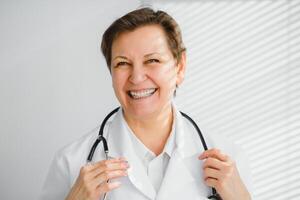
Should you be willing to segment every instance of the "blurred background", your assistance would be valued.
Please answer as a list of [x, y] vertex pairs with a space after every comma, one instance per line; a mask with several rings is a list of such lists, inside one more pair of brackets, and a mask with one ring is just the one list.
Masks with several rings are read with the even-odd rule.
[[118, 104], [112, 90], [110, 76], [100, 49], [100, 43], [103, 32], [116, 18], [142, 5], [150, 5], [155, 8], [165, 10], [175, 18], [181, 27], [188, 54], [188, 68], [184, 84], [180, 87], [175, 101], [182, 110], [190, 114], [197, 122], [205, 134], [212, 132], [224, 135], [243, 147], [250, 159], [253, 178], [253, 200], [287, 200], [300, 198], [300, 43], [300, 0], [166, 0], [162, 1], [116, 0], [105, 1], [57, 0], [48, 1], [30, 0], [0, 0], [0, 136], [0, 199], [10, 200], [21, 199], [32, 200], [37, 198], [54, 154], [57, 150], [98, 126], [106, 114]]

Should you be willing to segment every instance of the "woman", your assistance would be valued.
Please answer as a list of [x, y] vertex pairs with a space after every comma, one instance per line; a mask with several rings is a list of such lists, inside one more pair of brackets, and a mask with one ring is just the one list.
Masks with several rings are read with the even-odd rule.
[[132, 200], [155, 199], [160, 200], [173, 199], [206, 199], [211, 192], [210, 187], [214, 187], [223, 200], [247, 200], [251, 198], [246, 186], [250, 183], [248, 176], [249, 172], [242, 162], [243, 157], [232, 144], [212, 135], [204, 135], [210, 147], [217, 147], [223, 151], [215, 148], [205, 151], [194, 128], [180, 113], [172, 102], [177, 87], [183, 82], [186, 65], [186, 54], [179, 27], [172, 17], [162, 11], [156, 12], [149, 8], [143, 8], [129, 13], [114, 22], [104, 33], [101, 46], [111, 75], [115, 94], [122, 107], [105, 127], [104, 135], [107, 139], [112, 159], [106, 160], [102, 146], [98, 147], [92, 164], [86, 164], [86, 158], [97, 136], [97, 132], [92, 132], [58, 152], [51, 167], [43, 190], [41, 199], [94, 200], [104, 198], [113, 200], [128, 199]]

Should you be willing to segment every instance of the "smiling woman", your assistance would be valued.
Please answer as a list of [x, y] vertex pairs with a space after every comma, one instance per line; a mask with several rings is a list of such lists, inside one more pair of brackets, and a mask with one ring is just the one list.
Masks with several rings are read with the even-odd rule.
[[[120, 34], [118, 38], [114, 41], [112, 48], [112, 58], [111, 71], [114, 90], [117, 97], [122, 106], [124, 113], [126, 119], [143, 119], [156, 121], [157, 118], [168, 118], [171, 114], [171, 102], [174, 90], [182, 81], [185, 67], [185, 59], [181, 59], [181, 61], [177, 63], [170, 50], [163, 30], [159, 25], [149, 25], [138, 28], [131, 32], [127, 32]], [[185, 52], [181, 56], [185, 57]]]
[[[114, 41], [112, 49], [112, 55], [113, 61], [111, 65], [111, 71], [114, 90], [117, 97], [122, 106], [125, 118], [128, 124], [140, 140], [151, 150], [158, 156], [163, 149], [164, 144], [156, 141], [166, 141], [169, 135], [172, 122], [172, 108], [171, 103], [173, 94], [176, 86], [182, 82], [185, 68], [185, 58], [181, 59], [181, 61], [177, 63], [170, 50], [164, 33], [161, 27], [157, 25], [149, 25], [138, 28], [131, 32], [127, 32], [123, 33]], [[146, 124], [152, 124], [149, 128]], [[184, 52], [181, 57], [185, 57]]]
[[198, 135], [192, 124], [185, 120], [186, 115], [178, 111], [172, 100], [177, 86], [183, 82], [186, 65], [186, 55], [179, 27], [173, 18], [163, 11], [155, 11], [149, 8], [143, 8], [131, 12], [117, 20], [107, 29], [103, 36], [102, 43], [102, 51], [105, 57], [111, 76], [115, 94], [121, 105], [115, 117], [106, 124], [104, 135], [109, 145], [111, 159], [107, 160], [105, 154], [99, 152], [95, 157], [96, 162], [86, 164], [86, 157], [97, 136], [95, 132], [89, 134], [61, 150], [57, 155], [50, 170], [42, 195], [42, 199], [75, 199], [80, 200], [106, 198], [111, 200], [122, 199], [140, 200], [153, 199], [161, 200], [172, 199], [205, 199], [211, 192], [210, 187], [213, 187], [213, 192], [216, 199], [231, 200], [247, 200], [251, 198], [247, 188], [250, 184], [248, 165], [243, 154], [231, 143], [222, 138], [211, 135], [204, 135], [210, 147], [217, 147], [207, 150], [202, 134], [200, 143]]

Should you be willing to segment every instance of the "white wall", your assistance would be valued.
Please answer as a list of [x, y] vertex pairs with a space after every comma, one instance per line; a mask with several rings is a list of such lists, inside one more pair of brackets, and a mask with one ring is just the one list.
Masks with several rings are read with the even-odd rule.
[[[144, 0], [145, 3], [153, 3], [169, 11], [180, 23], [188, 50], [188, 63], [187, 76], [183, 85], [179, 88], [177, 100], [179, 107], [193, 116], [207, 134], [211, 131], [223, 134], [242, 145], [250, 155], [254, 178], [255, 199], [298, 199], [300, 194], [300, 179], [299, 175], [300, 107], [299, 19], [300, 7], [299, 0], [246, 0], [158, 1]], [[55, 151], [97, 126], [102, 120], [105, 114], [117, 105], [111, 86], [109, 74], [99, 48], [102, 32], [114, 19], [139, 5], [139, 0], [116, 0], [104, 1], [54, 0], [50, 1], [32, 0], [23, 1], [11, 0], [0, 0], [0, 185], [0, 199], [10, 200], [19, 199], [36, 199]]]
[[50, 1], [30, 0], [25, 1], [9, 0], [5, 1], [1, 0], [0, 5], [0, 121], [0, 156], [1, 160], [0, 171], [0, 199], [6, 200], [21, 199], [31, 200], [36, 199], [55, 151], [82, 135], [99, 124], [104, 115], [118, 103], [114, 99], [113, 92], [110, 86], [110, 77], [103, 58], [100, 52], [100, 39], [105, 28], [116, 18], [139, 5], [139, 0], [113, 0], [107, 1], [91, 0], [87, 1], [79, 0], [54, 0]]
[[300, 0], [175, 0], [152, 0], [155, 7], [168, 11], [179, 23], [183, 32], [183, 39], [187, 47], [187, 73], [185, 81], [178, 91], [177, 101], [181, 108], [192, 116], [198, 123], [205, 135], [213, 132], [224, 135], [242, 146], [249, 156], [253, 178], [253, 200], [283, 200], [300, 199], [300, 103]]

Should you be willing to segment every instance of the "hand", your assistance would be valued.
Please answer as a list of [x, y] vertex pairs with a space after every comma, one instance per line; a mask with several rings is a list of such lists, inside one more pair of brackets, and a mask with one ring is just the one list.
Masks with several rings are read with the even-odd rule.
[[130, 167], [124, 158], [116, 158], [118, 159], [105, 160], [92, 164], [88, 164], [82, 167], [79, 175], [75, 183], [67, 197], [66, 200], [100, 200], [101, 195], [119, 187], [121, 183], [116, 181], [114, 182], [107, 182], [109, 180], [121, 177], [127, 176], [127, 169]]
[[204, 180], [206, 185], [215, 188], [223, 200], [250, 200], [251, 197], [241, 179], [234, 161], [230, 159], [230, 157], [224, 154], [218, 149], [211, 149], [202, 153], [199, 157], [200, 160], [204, 160], [203, 166], [204, 176]]

